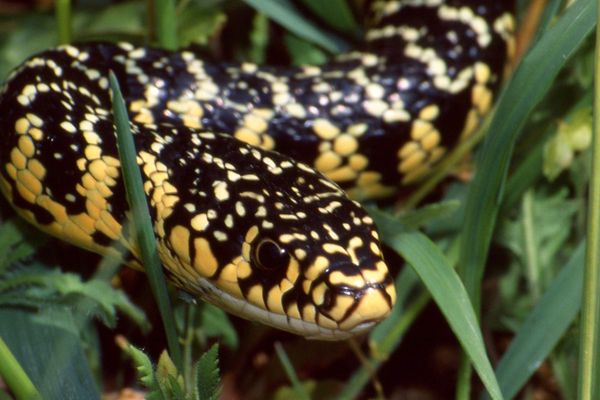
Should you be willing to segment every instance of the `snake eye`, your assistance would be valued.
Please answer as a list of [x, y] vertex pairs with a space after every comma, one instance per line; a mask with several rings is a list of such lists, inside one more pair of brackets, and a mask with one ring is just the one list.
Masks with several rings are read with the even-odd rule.
[[281, 270], [287, 268], [290, 258], [288, 252], [271, 239], [265, 239], [259, 243], [255, 251], [254, 256], [256, 264], [260, 267], [267, 270]]

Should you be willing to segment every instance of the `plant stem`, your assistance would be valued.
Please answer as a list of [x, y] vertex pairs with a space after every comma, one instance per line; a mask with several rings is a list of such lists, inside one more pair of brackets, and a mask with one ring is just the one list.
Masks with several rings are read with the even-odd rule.
[[6, 344], [0, 336], [0, 375], [9, 387], [11, 388], [17, 399], [41, 399], [41, 396]]
[[71, 4], [71, 0], [56, 0], [55, 5], [55, 13], [57, 25], [58, 35], [58, 40], [59, 44], [66, 44], [71, 42], [72, 34], [72, 25]]
[[292, 364], [284, 350], [280, 342], [276, 342], [274, 346], [277, 355], [291, 383], [297, 399], [306, 400], [310, 399], [310, 397], [301, 383], [296, 373]]
[[[596, 31], [594, 105], [594, 113], [593, 117], [594, 127], [592, 147], [592, 164], [588, 206], [588, 219], [586, 257], [584, 277], [584, 287], [582, 303], [579, 363], [578, 398], [582, 400], [589, 400], [598, 399], [600, 395], [599, 384], [600, 378], [598, 364], [600, 357], [600, 300], [598, 296], [600, 292], [600, 139], [599, 135], [600, 125], [600, 25], [596, 24]], [[600, 6], [596, 13], [600, 17]]]
[[530, 188], [524, 194], [522, 202], [522, 215], [524, 240], [526, 255], [526, 266], [530, 289], [534, 300], [539, 299], [540, 295], [539, 274], [540, 276], [539, 267], [538, 255], [535, 236], [535, 232], [533, 212], [533, 192]]

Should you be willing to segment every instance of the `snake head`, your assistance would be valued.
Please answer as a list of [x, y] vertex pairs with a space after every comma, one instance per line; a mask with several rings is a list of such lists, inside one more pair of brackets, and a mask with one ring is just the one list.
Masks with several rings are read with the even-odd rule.
[[[169, 200], [170, 208], [165, 210], [165, 201], [156, 198], [153, 204], [162, 204], [157, 211], [159, 240], [159, 249], [165, 265], [178, 285], [212, 303], [240, 316], [311, 338], [337, 340], [363, 332], [388, 315], [395, 301], [395, 289], [382, 255], [377, 232], [372, 220], [358, 203], [349, 199], [339, 187], [311, 168], [274, 152], [250, 147], [228, 136], [211, 134], [197, 134], [191, 154], [165, 159], [164, 171], [178, 171], [169, 178], [170, 188], [177, 188], [176, 200]], [[174, 135], [173, 146], [180, 148], [175, 143], [180, 135]], [[155, 197], [151, 189], [148, 196]], [[155, 169], [144, 165], [145, 170]]]

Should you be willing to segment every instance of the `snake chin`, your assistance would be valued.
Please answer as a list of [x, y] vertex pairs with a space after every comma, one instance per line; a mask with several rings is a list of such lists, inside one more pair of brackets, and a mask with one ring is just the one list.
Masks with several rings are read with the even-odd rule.
[[207, 279], [199, 278], [196, 282], [183, 289], [205, 301], [241, 318], [260, 323], [301, 336], [311, 340], [334, 341], [344, 340], [366, 332], [387, 316], [389, 312], [378, 318], [362, 321], [349, 328], [340, 329], [327, 328], [310, 322], [269, 311], [234, 296], [217, 287]]

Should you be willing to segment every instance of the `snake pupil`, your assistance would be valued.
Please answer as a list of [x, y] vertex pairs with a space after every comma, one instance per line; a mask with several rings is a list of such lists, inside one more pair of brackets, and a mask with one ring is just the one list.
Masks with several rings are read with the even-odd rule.
[[256, 250], [255, 255], [257, 265], [268, 270], [279, 270], [287, 268], [290, 259], [289, 255], [285, 249], [281, 248], [278, 244], [271, 240], [267, 239], [260, 242]]

